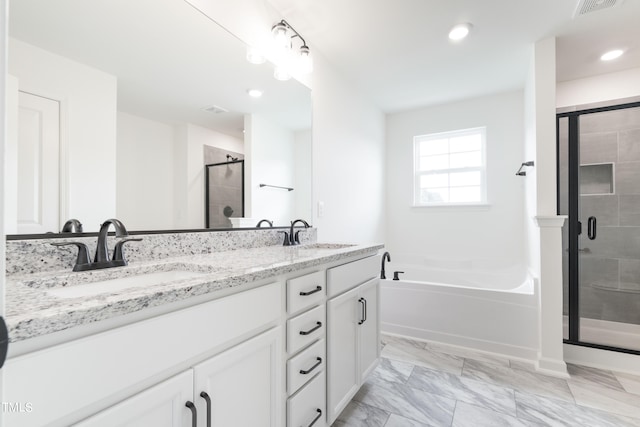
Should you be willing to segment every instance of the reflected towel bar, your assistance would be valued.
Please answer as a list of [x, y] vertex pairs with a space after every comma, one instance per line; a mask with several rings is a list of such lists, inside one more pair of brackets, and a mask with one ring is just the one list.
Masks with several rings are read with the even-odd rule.
[[276, 188], [285, 189], [289, 191], [293, 191], [294, 189], [295, 188], [279, 186], [264, 184], [259, 184], [260, 187], [269, 187]]
[[534, 166], [534, 161], [529, 161], [522, 163], [520, 167], [516, 173], [517, 176], [526, 176], [526, 171], [522, 171], [523, 167], [528, 166]]

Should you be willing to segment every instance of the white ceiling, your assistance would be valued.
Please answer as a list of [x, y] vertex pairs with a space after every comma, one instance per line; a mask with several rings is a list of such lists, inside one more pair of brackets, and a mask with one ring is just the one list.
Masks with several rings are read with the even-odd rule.
[[[557, 80], [562, 81], [632, 68], [640, 66], [640, 0], [627, 0], [618, 6], [573, 18], [579, 0], [321, 0], [268, 0], [305, 38], [312, 49], [316, 49], [365, 95], [385, 112], [394, 112], [523, 87], [528, 69], [532, 43], [550, 36], [557, 36]], [[468, 21], [474, 26], [468, 38], [457, 44], [448, 40], [448, 32], [452, 25]], [[623, 48], [628, 52], [617, 60], [607, 63], [600, 62], [599, 55], [612, 48]]]

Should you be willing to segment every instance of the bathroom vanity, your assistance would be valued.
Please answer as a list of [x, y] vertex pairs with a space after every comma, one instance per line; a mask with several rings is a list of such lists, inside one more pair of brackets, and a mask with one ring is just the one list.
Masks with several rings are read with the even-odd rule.
[[[4, 412], [4, 425], [36, 426], [51, 425], [110, 426], [123, 424], [141, 426], [330, 426], [375, 366], [379, 356], [378, 289], [379, 245], [337, 245], [312, 243], [293, 247], [269, 246], [141, 262], [108, 271], [63, 274], [51, 272], [8, 276], [7, 293], [8, 307], [22, 300], [24, 308], [9, 310], [7, 317], [11, 340], [9, 357], [4, 368], [5, 401], [21, 403], [23, 411]], [[150, 276], [157, 284], [144, 283]]]

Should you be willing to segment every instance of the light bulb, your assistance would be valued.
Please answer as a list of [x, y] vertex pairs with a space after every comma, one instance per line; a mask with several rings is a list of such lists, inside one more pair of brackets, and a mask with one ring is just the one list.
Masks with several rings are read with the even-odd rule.
[[300, 55], [298, 59], [298, 66], [300, 74], [307, 74], [313, 71], [313, 63], [309, 47], [304, 44], [300, 49]]
[[261, 64], [265, 62], [266, 60], [265, 56], [264, 56], [260, 50], [250, 47], [252, 48], [248, 48], [246, 57], [247, 61], [253, 64]]
[[287, 28], [285, 24], [281, 22], [273, 26], [272, 31], [273, 36], [277, 46], [287, 49], [290, 48], [291, 42], [290, 38], [288, 34]]

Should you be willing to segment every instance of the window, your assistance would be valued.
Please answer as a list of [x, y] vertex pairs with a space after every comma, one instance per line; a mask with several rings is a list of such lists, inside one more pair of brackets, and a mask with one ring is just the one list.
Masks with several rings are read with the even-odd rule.
[[423, 206], [482, 204], [487, 203], [486, 192], [486, 166], [485, 141], [486, 127], [477, 128], [418, 136], [414, 137], [414, 206]]

